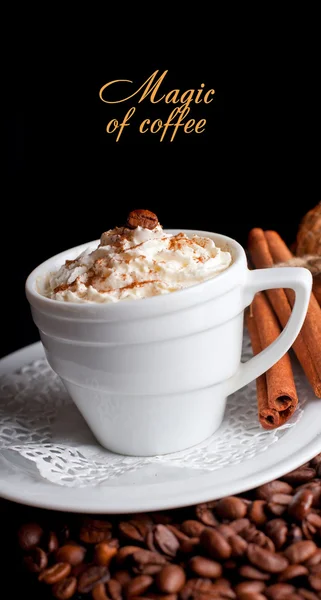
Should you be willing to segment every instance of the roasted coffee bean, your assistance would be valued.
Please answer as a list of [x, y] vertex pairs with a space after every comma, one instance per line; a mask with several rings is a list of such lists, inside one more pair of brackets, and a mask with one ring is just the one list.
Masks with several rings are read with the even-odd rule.
[[199, 538], [201, 534], [205, 527], [206, 526], [202, 523], [198, 521], [194, 520], [187, 520], [182, 523], [181, 529], [183, 533], [192, 538]]
[[58, 600], [69, 600], [75, 594], [77, 587], [77, 579], [74, 577], [68, 577], [53, 585], [52, 589], [52, 593], [54, 597]]
[[35, 547], [37, 548], [32, 549], [28, 555], [24, 557], [24, 564], [29, 572], [35, 573], [39, 573], [47, 567], [48, 561], [47, 554], [41, 548]]
[[61, 581], [67, 577], [70, 573], [71, 569], [71, 565], [67, 563], [63, 562], [58, 562], [52, 566], [42, 571], [38, 577], [39, 581], [43, 581], [47, 584], [52, 585]]
[[138, 521], [137, 522], [131, 521], [126, 522], [120, 522], [118, 528], [119, 526], [119, 532], [122, 537], [127, 540], [132, 541], [144, 542], [144, 540], [149, 530], [146, 526]]
[[122, 600], [122, 585], [115, 579], [111, 579], [105, 584], [108, 591], [108, 596], [109, 596], [111, 600]]
[[291, 545], [283, 552], [291, 564], [299, 564], [304, 562], [314, 555], [317, 550], [317, 546], [313, 541], [307, 540], [302, 540]]
[[265, 510], [265, 508], [267, 504], [265, 500], [255, 500], [248, 506], [247, 513], [248, 517], [252, 523], [253, 523], [258, 526], [264, 524], [267, 520], [267, 516]]
[[141, 535], [143, 538], [143, 540], [145, 540], [148, 532], [149, 532], [154, 525], [155, 524], [151, 521], [146, 519], [140, 519], [136, 518], [138, 519], [132, 520], [130, 522], [136, 529]]
[[307, 560], [304, 563], [308, 568], [316, 565], [321, 563], [321, 548], [320, 548]]
[[126, 592], [128, 599], [133, 597], [142, 595], [150, 588], [153, 583], [153, 577], [146, 575], [140, 575], [130, 580], [126, 587]]
[[215, 514], [219, 516], [222, 519], [232, 520], [245, 517], [247, 510], [245, 503], [241, 499], [234, 496], [230, 496], [222, 499], [218, 501], [215, 507]]
[[136, 551], [133, 553], [132, 558], [136, 565], [141, 565], [152, 564], [164, 566], [167, 562], [165, 556], [158, 553], [159, 552], [154, 552], [147, 550], [141, 549], [136, 547]]
[[257, 529], [254, 525], [250, 525], [248, 528], [243, 530], [240, 534], [248, 543], [253, 543], [272, 552], [275, 552], [275, 547], [273, 541], [261, 531]]
[[95, 586], [92, 590], [92, 596], [93, 600], [109, 600], [111, 599], [107, 596], [105, 584], [104, 583], [100, 583], [96, 585]]
[[190, 559], [188, 564], [192, 572], [193, 572], [200, 577], [215, 579], [221, 577], [222, 573], [222, 567], [220, 563], [210, 559], [200, 556], [195, 556]]
[[284, 481], [278, 480], [273, 481], [258, 487], [256, 490], [256, 497], [259, 499], [269, 501], [273, 495], [277, 493], [284, 494], [292, 494], [293, 488], [289, 484]]
[[287, 539], [288, 530], [286, 522], [282, 519], [273, 519], [267, 523], [265, 529], [268, 537], [270, 537], [275, 545], [276, 549], [279, 550], [285, 543]]
[[242, 565], [239, 570], [240, 575], [245, 578], [250, 579], [266, 581], [270, 579], [271, 575], [268, 573], [263, 572], [256, 568], [251, 565]]
[[278, 504], [286, 506], [290, 504], [292, 500], [293, 496], [289, 494], [279, 493], [273, 493], [270, 499], [271, 504], [272, 503]]
[[285, 505], [273, 502], [268, 502], [267, 504], [267, 508], [268, 512], [275, 516], [280, 517], [286, 512], [286, 507]]
[[311, 540], [313, 539], [317, 532], [317, 528], [311, 523], [307, 520], [309, 519], [305, 519], [302, 523], [302, 530], [304, 535], [306, 539]]
[[96, 544], [105, 541], [109, 541], [112, 537], [112, 531], [111, 533], [112, 525], [107, 521], [100, 520], [94, 519], [87, 519], [84, 523], [80, 531], [79, 537], [82, 542], [88, 544]]
[[194, 551], [195, 547], [199, 544], [199, 537], [193, 538], [192, 538], [188, 536], [176, 527], [172, 525], [167, 525], [167, 527], [175, 536], [178, 539], [179, 543], [179, 548], [180, 552], [186, 553], [190, 553]]
[[305, 538], [309, 540], [312, 540], [317, 531], [317, 529], [308, 519], [309, 515], [308, 514], [307, 518], [302, 521], [302, 531]]
[[284, 570], [288, 565], [288, 560], [283, 556], [269, 551], [254, 544], [249, 544], [247, 550], [247, 554], [248, 558], [253, 565], [264, 571], [271, 573], [278, 573]]
[[295, 593], [295, 588], [293, 585], [285, 583], [276, 583], [266, 588], [265, 593], [269, 600], [284, 600], [284, 598], [291, 597], [292, 594]]
[[241, 519], [237, 519], [230, 523], [228, 527], [231, 527], [235, 533], [242, 535], [242, 532], [247, 529], [251, 526], [250, 520], [247, 518], [243, 518]]
[[245, 554], [248, 544], [241, 536], [235, 534], [235, 535], [228, 538], [228, 542], [231, 547], [231, 555], [233, 558], [242, 556]]
[[316, 472], [314, 468], [300, 468], [302, 469], [297, 469], [289, 473], [282, 478], [283, 480], [291, 485], [302, 484], [310, 481], [315, 478]]
[[133, 229], [139, 226], [145, 228], [152, 230], [158, 225], [158, 219], [156, 215], [152, 212], [148, 210], [142, 209], [138, 209], [130, 212], [127, 218], [126, 226]]
[[153, 541], [157, 549], [164, 554], [174, 558], [179, 548], [179, 543], [177, 537], [165, 526], [160, 524], [155, 526], [151, 532], [153, 536]]
[[178, 565], [167, 565], [156, 575], [156, 584], [158, 588], [161, 592], [168, 593], [177, 593], [184, 587], [186, 579], [185, 571]]
[[56, 553], [56, 560], [59, 562], [64, 562], [68, 563], [73, 566], [77, 566], [79, 564], [83, 562], [86, 553], [86, 549], [82, 546], [70, 543], [60, 547]]
[[104, 566], [109, 566], [110, 563], [113, 557], [117, 554], [118, 550], [119, 544], [118, 540], [111, 540], [111, 542], [101, 542], [95, 546], [94, 561], [96, 564]]
[[168, 530], [172, 532], [179, 541], [183, 540], [187, 540], [191, 539], [177, 526], [172, 524], [168, 524], [166, 527]]
[[321, 515], [312, 512], [307, 515], [302, 523], [302, 530], [305, 535], [308, 539], [312, 539], [312, 537], [318, 532], [320, 535], [321, 531]]
[[141, 549], [136, 551], [132, 556], [133, 572], [137, 574], [155, 575], [160, 571], [167, 562], [166, 558], [159, 553]]
[[90, 566], [85, 572], [81, 574], [78, 583], [78, 593], [85, 594], [91, 592], [96, 585], [100, 583], [104, 583], [110, 579], [110, 574], [108, 568], [103, 566]]
[[48, 553], [52, 553], [57, 551], [59, 544], [57, 536], [55, 532], [51, 531], [45, 536], [45, 540], [42, 540], [42, 546]]
[[225, 560], [229, 558], [232, 552], [232, 548], [228, 542], [219, 532], [214, 529], [206, 528], [202, 533], [200, 539], [201, 546], [208, 552], [211, 558], [216, 559], [221, 559]]
[[[302, 489], [308, 489], [312, 492], [313, 496], [313, 500], [312, 507], [316, 508], [320, 507], [321, 503], [321, 483], [320, 479], [316, 481], [314, 480], [299, 487], [298, 487], [296, 491], [298, 491]], [[320, 475], [317, 477], [321, 477], [321, 473]]]
[[281, 582], [288, 581], [293, 579], [297, 577], [303, 576], [308, 574], [308, 570], [306, 566], [297, 564], [293, 564], [291, 565], [290, 565], [279, 575], [278, 580]]
[[21, 549], [25, 551], [28, 551], [36, 547], [39, 547], [43, 534], [43, 530], [38, 523], [29, 523], [22, 525], [18, 531], [18, 542]]
[[218, 521], [214, 515], [213, 512], [213, 507], [214, 509], [216, 503], [214, 502], [209, 502], [211, 503], [206, 503], [197, 505], [195, 509], [196, 515], [197, 518], [205, 525], [209, 526], [213, 526], [218, 525]]
[[289, 515], [297, 520], [302, 520], [308, 514], [313, 502], [313, 496], [312, 492], [308, 489], [302, 489], [295, 493], [289, 505], [288, 510]]
[[237, 595], [241, 595], [245, 593], [263, 592], [265, 589], [265, 583], [261, 581], [253, 581], [249, 582], [242, 582], [236, 585], [235, 587], [235, 591]]

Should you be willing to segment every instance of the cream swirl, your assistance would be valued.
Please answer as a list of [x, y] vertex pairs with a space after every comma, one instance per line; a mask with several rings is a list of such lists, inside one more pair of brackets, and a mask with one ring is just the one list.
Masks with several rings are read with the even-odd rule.
[[217, 247], [212, 239], [195, 235], [189, 238], [185, 233], [175, 235], [165, 232], [159, 224], [153, 230], [138, 226], [133, 229], [125, 227], [118, 227], [103, 233], [98, 247], [94, 251], [86, 250], [75, 259], [66, 261], [57, 272], [48, 274], [43, 284], [41, 293], [52, 299], [70, 302], [96, 302], [101, 303], [116, 302], [120, 300], [140, 299], [176, 291], [212, 278], [228, 267], [231, 262], [231, 254]]

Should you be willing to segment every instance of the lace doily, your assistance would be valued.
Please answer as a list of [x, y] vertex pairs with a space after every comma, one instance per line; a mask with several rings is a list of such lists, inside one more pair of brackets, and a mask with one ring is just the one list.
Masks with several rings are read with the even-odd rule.
[[[258, 423], [256, 399], [256, 387], [254, 382], [229, 397], [223, 423], [218, 431], [202, 443], [187, 450], [167, 455], [144, 458], [120, 456], [107, 451], [98, 444], [76, 407], [71, 400], [59, 378], [51, 369], [45, 359], [41, 359], [25, 366], [17, 372], [0, 377], [0, 451], [19, 453], [23, 458], [35, 463], [42, 477], [56, 484], [70, 487], [107, 485], [110, 481], [136, 470], [146, 470], [152, 464], [172, 466], [178, 469], [198, 470], [204, 473], [240, 463], [261, 453], [285, 435], [288, 429], [294, 427], [302, 415], [308, 391], [305, 378], [301, 377], [299, 367], [294, 366], [297, 389], [300, 402], [295, 413], [287, 424], [274, 431], [265, 431]], [[244, 337], [242, 361], [248, 360], [252, 354], [249, 339]]]

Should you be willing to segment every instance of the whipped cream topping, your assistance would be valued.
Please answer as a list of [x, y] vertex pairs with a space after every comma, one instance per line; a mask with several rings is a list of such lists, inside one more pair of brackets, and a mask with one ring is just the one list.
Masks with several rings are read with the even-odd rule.
[[213, 240], [195, 235], [190, 238], [182, 232], [176, 235], [164, 232], [159, 223], [153, 230], [138, 226], [133, 229], [125, 227], [117, 227], [102, 234], [99, 245], [95, 251], [86, 250], [74, 260], [67, 260], [57, 272], [49, 273], [43, 282], [40, 290], [43, 295], [55, 300], [80, 303], [85, 302], [107, 303], [133, 299], [140, 299], [171, 292], [211, 279], [227, 268], [231, 263], [231, 254], [216, 247]]

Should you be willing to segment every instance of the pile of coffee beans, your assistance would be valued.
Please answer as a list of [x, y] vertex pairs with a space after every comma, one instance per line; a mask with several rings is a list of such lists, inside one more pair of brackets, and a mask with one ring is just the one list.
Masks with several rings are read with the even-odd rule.
[[34, 521], [21, 523], [18, 532], [19, 555], [23, 565], [38, 581], [37, 585], [51, 592], [49, 596], [61, 600], [89, 598], [99, 600], [321, 600], [321, 453], [312, 460], [283, 477], [238, 496], [233, 496], [183, 509], [145, 514], [83, 517], [59, 513], [47, 513]]

